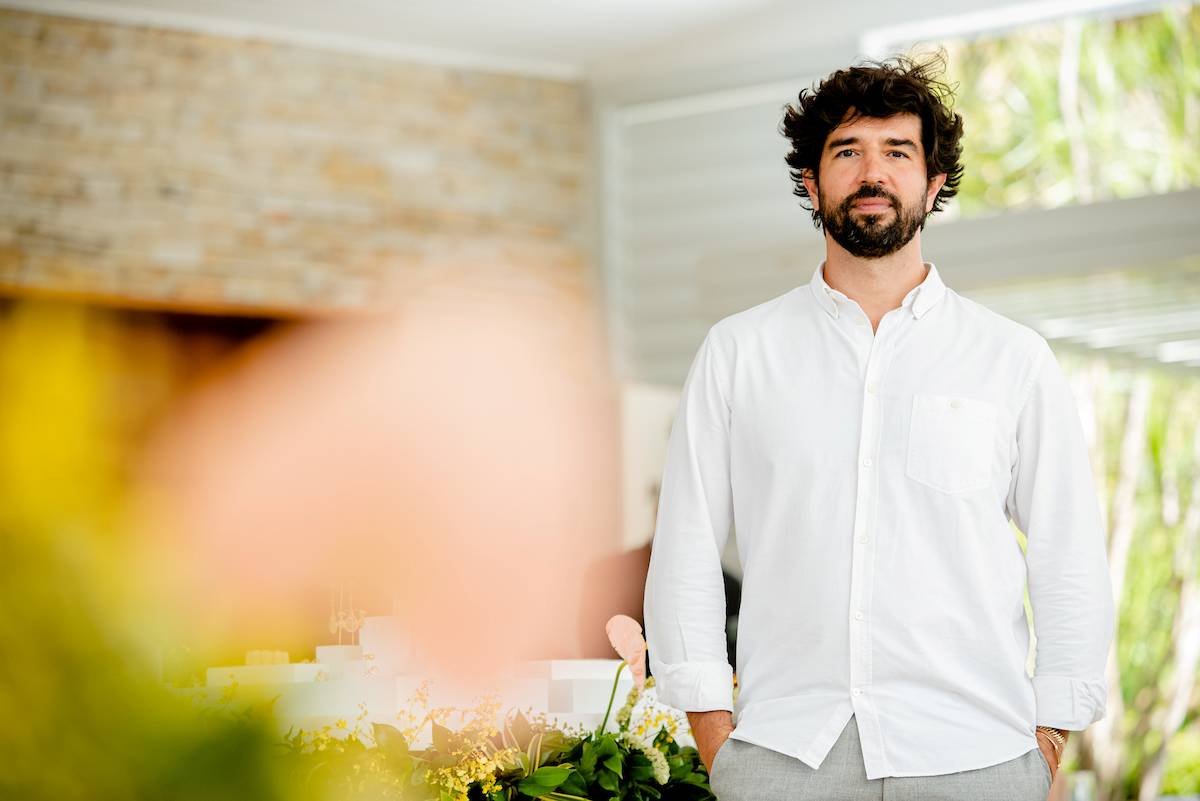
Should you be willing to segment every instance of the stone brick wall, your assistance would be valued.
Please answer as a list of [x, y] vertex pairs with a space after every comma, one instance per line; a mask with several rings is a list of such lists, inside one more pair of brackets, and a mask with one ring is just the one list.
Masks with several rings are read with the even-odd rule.
[[393, 281], [419, 280], [446, 270], [469, 271], [473, 280], [566, 288], [579, 298], [592, 284], [586, 258], [589, 151], [586, 97], [579, 84], [385, 60], [291, 46], [0, 10], [0, 293], [66, 293], [164, 307], [303, 313], [371, 305]]

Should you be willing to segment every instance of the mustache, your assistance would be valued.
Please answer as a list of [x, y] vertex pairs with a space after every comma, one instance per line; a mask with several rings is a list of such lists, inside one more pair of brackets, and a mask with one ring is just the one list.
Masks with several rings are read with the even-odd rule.
[[894, 206], [899, 206], [899, 201], [897, 197], [883, 188], [873, 184], [868, 184], [861, 187], [856, 191], [847, 197], [844, 202], [847, 206], [858, 200], [863, 200], [873, 198], [882, 198], [887, 200]]

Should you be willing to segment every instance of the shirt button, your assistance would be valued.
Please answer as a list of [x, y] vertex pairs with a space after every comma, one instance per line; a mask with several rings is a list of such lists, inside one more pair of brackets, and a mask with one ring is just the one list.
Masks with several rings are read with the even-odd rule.
[[961, 405], [961, 401], [960, 401], [956, 399], [950, 401], [950, 406], [953, 408], [959, 408]]
[[875, 383], [871, 383], [867, 385], [867, 389], [868, 393], [872, 394], [876, 393], [878, 389], [878, 385]]
[[864, 619], [864, 614], [861, 612], [856, 612], [855, 615], [855, 619], [860, 621]]
[[854, 696], [860, 696], [863, 694], [863, 690], [860, 688], [854, 688], [852, 692]]
[[869, 458], [865, 458], [863, 461], [863, 465], [869, 467], [873, 464], [872, 460]]
[[865, 544], [869, 541], [867, 537], [860, 537], [857, 541], [861, 544]]

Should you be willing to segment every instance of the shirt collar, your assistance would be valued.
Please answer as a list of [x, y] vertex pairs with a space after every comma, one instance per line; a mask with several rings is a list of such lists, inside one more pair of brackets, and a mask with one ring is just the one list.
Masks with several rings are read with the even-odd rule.
[[[909, 307], [914, 317], [919, 319], [939, 302], [944, 295], [945, 287], [934, 264], [930, 262], [924, 262], [928, 268], [925, 279], [908, 293], [902, 301], [901, 307]], [[823, 277], [824, 262], [821, 262], [814, 272], [810, 285], [813, 294], [819, 306], [835, 320], [839, 314], [839, 304], [851, 302], [847, 295], [827, 285]]]

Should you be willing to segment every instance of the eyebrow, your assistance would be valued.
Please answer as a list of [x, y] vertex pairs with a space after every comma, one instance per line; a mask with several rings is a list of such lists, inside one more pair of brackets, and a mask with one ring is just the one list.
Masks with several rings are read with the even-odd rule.
[[[858, 144], [860, 140], [856, 137], [842, 137], [830, 141], [827, 146], [828, 151], [848, 145]], [[906, 147], [916, 152], [917, 148], [916, 144], [910, 139], [889, 138], [885, 140], [885, 144], [890, 147]]]

